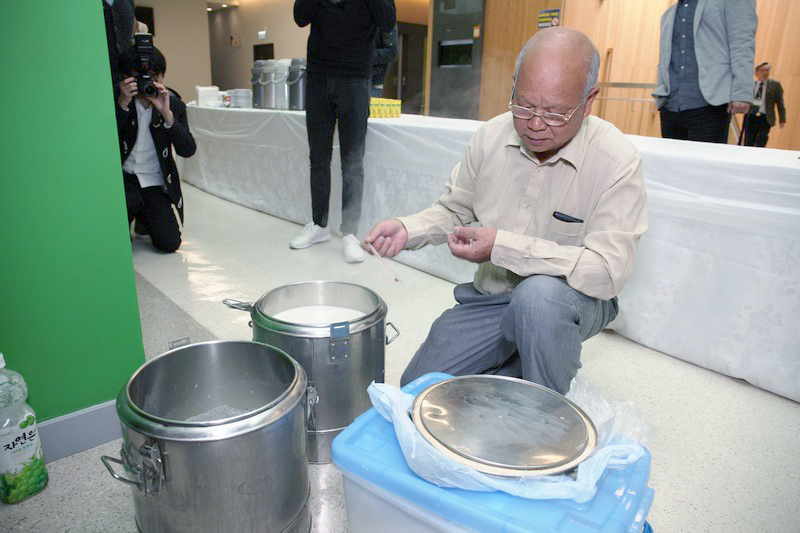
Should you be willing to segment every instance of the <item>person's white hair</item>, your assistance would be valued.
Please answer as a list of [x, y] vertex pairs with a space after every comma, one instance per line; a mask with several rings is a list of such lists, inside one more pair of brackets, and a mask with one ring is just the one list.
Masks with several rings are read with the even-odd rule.
[[586, 77], [583, 94], [587, 95], [592, 88], [597, 84], [600, 64], [601, 60], [597, 49], [588, 37], [580, 31], [559, 27], [541, 30], [527, 41], [521, 50], [516, 60], [514, 76], [514, 83], [512, 89], [512, 96], [514, 93], [518, 74], [522, 61], [526, 54], [550, 34], [560, 33], [563, 34], [569, 33], [575, 35], [578, 41], [583, 41], [581, 47], [582, 57], [586, 65]]

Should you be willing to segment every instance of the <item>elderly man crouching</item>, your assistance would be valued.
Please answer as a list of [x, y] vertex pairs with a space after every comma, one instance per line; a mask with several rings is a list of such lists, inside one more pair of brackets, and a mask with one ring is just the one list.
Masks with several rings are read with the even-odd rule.
[[471, 140], [462, 159], [449, 176], [446, 193], [429, 208], [414, 215], [378, 222], [365, 237], [361, 246], [371, 243], [380, 255], [391, 257], [403, 250], [447, 242], [453, 255], [480, 264], [472, 283], [458, 285], [453, 292], [458, 305], [441, 314], [401, 377], [402, 386], [424, 373], [439, 371], [457, 375], [488, 373], [517, 376], [565, 394], [580, 366], [581, 343], [604, 328], [618, 314], [617, 296], [633, 270], [638, 241], [647, 228], [647, 205], [640, 155], [630, 141], [613, 125], [589, 114], [598, 90], [596, 84], [600, 60], [596, 48], [583, 33], [560, 27], [538, 31], [526, 44], [518, 57], [509, 112], [484, 123]]

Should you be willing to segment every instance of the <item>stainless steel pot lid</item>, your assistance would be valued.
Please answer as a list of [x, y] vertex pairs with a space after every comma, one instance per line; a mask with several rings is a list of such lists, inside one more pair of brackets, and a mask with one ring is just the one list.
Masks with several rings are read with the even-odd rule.
[[478, 375], [452, 378], [429, 386], [418, 395], [413, 405], [412, 416], [415, 425], [424, 438], [445, 455], [477, 470], [489, 474], [511, 477], [557, 474], [571, 470], [591, 454], [597, 443], [596, 429], [586, 414], [575, 404], [563, 396], [545, 387], [523, 380], [501, 376]]

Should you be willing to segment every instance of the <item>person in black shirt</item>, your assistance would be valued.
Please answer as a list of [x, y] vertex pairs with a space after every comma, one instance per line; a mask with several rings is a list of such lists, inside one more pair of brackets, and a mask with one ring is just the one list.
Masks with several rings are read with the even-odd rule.
[[344, 259], [349, 262], [362, 262], [365, 256], [355, 235], [360, 217], [364, 175], [363, 162], [371, 86], [372, 67], [376, 32], [392, 30], [396, 23], [396, 11], [394, 0], [296, 0], [294, 6], [294, 20], [300, 27], [311, 26], [307, 49], [307, 74], [306, 121], [310, 154], [310, 174], [313, 221], [305, 226], [303, 232], [289, 243], [291, 248], [302, 249], [330, 239], [330, 230], [327, 226], [331, 180], [330, 169], [334, 128], [338, 125], [342, 172], [342, 221], [340, 229], [343, 236]]

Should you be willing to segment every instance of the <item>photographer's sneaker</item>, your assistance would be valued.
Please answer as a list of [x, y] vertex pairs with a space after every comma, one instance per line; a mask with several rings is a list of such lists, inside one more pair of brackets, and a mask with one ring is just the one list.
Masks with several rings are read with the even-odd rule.
[[365, 258], [365, 253], [356, 237], [352, 234], [347, 234], [342, 238], [343, 249], [345, 261], [349, 263], [356, 263], [363, 262]]
[[290, 241], [290, 247], [294, 249], [302, 249], [307, 248], [315, 244], [327, 241], [331, 238], [330, 230], [326, 227], [321, 227], [313, 223], [309, 223], [304, 228], [301, 234]]
[[133, 237], [139, 239], [151, 239], [148, 231], [141, 222], [137, 219], [135, 219], [133, 227]]

